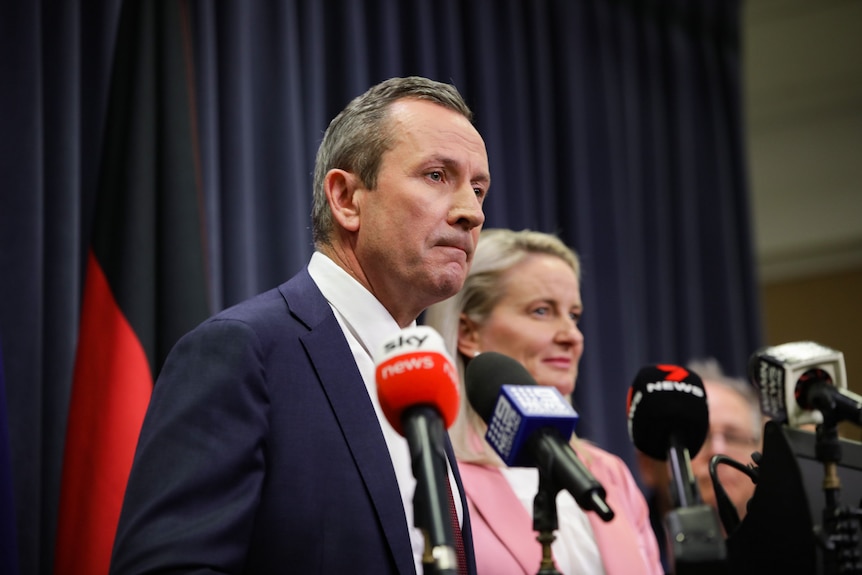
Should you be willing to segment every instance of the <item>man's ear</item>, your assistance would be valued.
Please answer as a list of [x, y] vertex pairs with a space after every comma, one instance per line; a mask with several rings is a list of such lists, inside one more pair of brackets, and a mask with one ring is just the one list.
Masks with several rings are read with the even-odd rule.
[[464, 356], [470, 358], [475, 357], [480, 350], [479, 340], [478, 327], [465, 313], [461, 313], [459, 318], [458, 335], [458, 341], [457, 350]]
[[353, 233], [359, 229], [359, 208], [358, 197], [361, 193], [359, 179], [355, 174], [341, 169], [332, 169], [325, 176], [323, 186], [333, 217], [339, 226]]

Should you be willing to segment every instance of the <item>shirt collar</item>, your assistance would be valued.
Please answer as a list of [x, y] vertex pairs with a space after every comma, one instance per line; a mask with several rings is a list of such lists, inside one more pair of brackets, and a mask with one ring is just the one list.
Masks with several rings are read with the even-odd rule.
[[[339, 314], [345, 325], [362, 345], [376, 364], [377, 356], [384, 342], [402, 330], [394, 318], [371, 292], [330, 258], [316, 250], [312, 255], [308, 267], [309, 273], [334, 311]], [[415, 320], [410, 326], [415, 326]]]

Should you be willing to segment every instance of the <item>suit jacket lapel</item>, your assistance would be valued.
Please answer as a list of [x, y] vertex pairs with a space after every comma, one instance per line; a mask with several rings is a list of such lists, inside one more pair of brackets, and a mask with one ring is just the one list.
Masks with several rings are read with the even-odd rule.
[[[645, 566], [638, 551], [639, 545], [638, 535], [633, 529], [630, 521], [626, 521], [624, 516], [629, 514], [628, 507], [621, 498], [621, 494], [625, 492], [625, 485], [618, 484], [612, 480], [614, 475], [601, 469], [602, 465], [600, 461], [594, 459], [590, 469], [596, 477], [600, 478], [607, 492], [606, 502], [619, 516], [609, 522], [604, 521], [595, 513], [590, 512], [586, 513], [592, 529], [604, 566], [606, 575], [625, 575], [644, 572]], [[631, 553], [621, 553], [620, 549], [632, 549]], [[585, 445], [581, 449], [588, 449]]]
[[400, 573], [416, 573], [408, 532], [404, 527], [407, 523], [397, 481], [382, 431], [378, 425], [368, 425], [368, 421], [376, 421], [377, 417], [341, 329], [329, 305], [305, 270], [280, 288], [291, 312], [308, 326], [310, 331], [300, 338], [318, 375], [319, 382], [325, 391], [360, 474], [376, 509], [382, 527]]
[[[621, 520], [604, 521], [595, 513], [587, 513], [605, 569], [606, 575], [623, 575], [639, 572], [643, 569], [643, 563], [639, 561], [638, 542], [631, 529], [627, 528], [627, 523]], [[631, 549], [632, 553], [621, 553], [620, 549]], [[614, 508], [613, 501], [608, 501], [609, 505]]]
[[464, 483], [469, 486], [468, 498], [487, 526], [512, 554], [526, 574], [535, 571], [541, 559], [541, 546], [536, 539], [536, 532], [532, 530], [532, 520], [530, 515], [518, 499], [501, 472], [496, 468], [460, 462], [459, 466]]

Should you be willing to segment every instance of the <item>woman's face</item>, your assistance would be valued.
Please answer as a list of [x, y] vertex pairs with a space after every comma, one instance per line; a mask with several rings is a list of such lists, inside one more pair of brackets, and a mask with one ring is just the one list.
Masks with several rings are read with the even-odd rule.
[[[472, 352], [493, 351], [507, 355], [521, 362], [540, 385], [554, 386], [565, 396], [573, 392], [584, 341], [577, 324], [582, 312], [582, 305], [578, 279], [570, 266], [560, 258], [546, 254], [531, 254], [503, 275], [503, 296], [483, 325], [477, 326], [468, 321], [462, 327], [461, 342], [470, 341], [473, 346]], [[462, 353], [473, 354], [462, 347]]]

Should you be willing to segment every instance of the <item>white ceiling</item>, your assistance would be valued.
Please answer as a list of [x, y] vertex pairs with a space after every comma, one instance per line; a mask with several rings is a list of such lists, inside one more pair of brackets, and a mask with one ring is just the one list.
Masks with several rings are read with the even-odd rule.
[[764, 283], [862, 267], [862, 0], [743, 0], [743, 57], [748, 140], [748, 156], [756, 250], [760, 279]]

